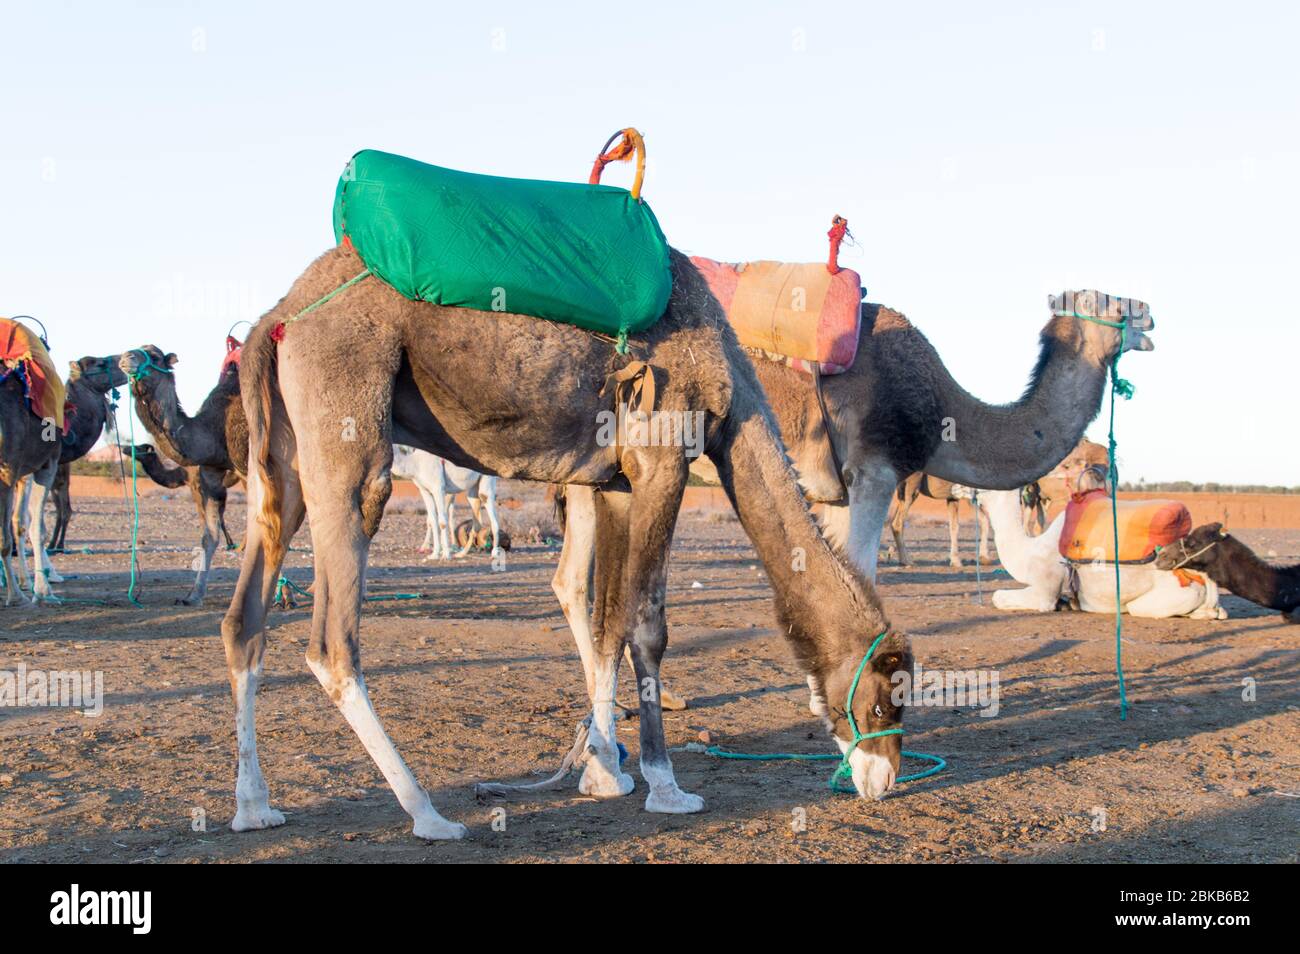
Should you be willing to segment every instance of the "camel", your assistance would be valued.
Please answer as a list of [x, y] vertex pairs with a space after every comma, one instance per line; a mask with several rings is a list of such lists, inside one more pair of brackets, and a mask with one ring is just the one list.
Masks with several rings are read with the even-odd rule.
[[1279, 610], [1288, 622], [1300, 624], [1300, 564], [1277, 566], [1269, 564], [1224, 529], [1221, 523], [1210, 523], [1199, 527], [1158, 554], [1156, 564], [1161, 570], [1188, 569], [1203, 573], [1220, 586], [1228, 589], [1236, 595], [1264, 607]]
[[[1011, 405], [985, 405], [956, 383], [927, 338], [900, 313], [878, 304], [864, 303], [856, 360], [845, 372], [822, 377], [825, 419], [808, 375], [757, 350], [744, 348], [772, 408], [807, 501], [821, 504], [823, 531], [830, 544], [875, 583], [880, 536], [896, 487], [905, 476], [918, 472], [968, 486], [1010, 489], [1039, 478], [1072, 454], [1101, 405], [1111, 362], [1121, 352], [1154, 350], [1147, 332], [1155, 328], [1145, 304], [1089, 291], [1066, 292], [1047, 299], [1052, 316], [1040, 334], [1039, 356], [1023, 396]], [[566, 525], [564, 545], [552, 585], [580, 648], [591, 639], [586, 610], [589, 583], [595, 563], [591, 534]], [[707, 458], [698, 458], [690, 468], [708, 480], [715, 479]], [[809, 705], [815, 713], [821, 704], [814, 689]], [[589, 682], [593, 677], [586, 655], [582, 658]]]
[[1046, 514], [1047, 508], [1051, 503], [1051, 498], [1045, 494], [1039, 481], [1033, 481], [1021, 488], [1021, 500], [1023, 515], [1023, 527], [1027, 535], [1033, 536], [1041, 533], [1045, 530], [1047, 525]]
[[[482, 527], [482, 511], [486, 511], [491, 530], [492, 558], [499, 559], [501, 535], [496, 498], [498, 478], [460, 467], [426, 452], [396, 444], [393, 451], [392, 471], [394, 476], [410, 478], [417, 486], [426, 507], [426, 539], [420, 550], [429, 552], [429, 559], [449, 559], [451, 555], [451, 531], [454, 518], [454, 498], [457, 493], [466, 492], [476, 527]], [[477, 537], [472, 534], [456, 556], [465, 557]]]
[[[379, 279], [354, 281], [366, 266], [347, 242], [323, 254], [249, 334], [242, 356], [250, 457], [248, 530], [239, 581], [222, 629], [234, 702], [238, 743], [235, 831], [282, 825], [285, 816], [272, 808], [257, 755], [254, 700], [262, 675], [266, 615], [289, 541], [306, 515], [310, 518], [317, 589], [306, 663], [360, 739], [424, 839], [461, 838], [467, 829], [441, 817], [391, 742], [371, 705], [359, 664], [360, 607], [367, 551], [391, 492], [392, 443], [416, 447], [487, 474], [592, 487], [589, 525], [596, 544], [597, 588], [589, 654], [594, 675], [589, 739], [580, 791], [600, 798], [627, 795], [635, 784], [620, 768], [614, 736], [614, 686], [623, 643], [629, 638], [641, 693], [640, 762], [650, 812], [679, 813], [701, 811], [704, 800], [679, 788], [668, 753], [658, 699], [659, 667], [667, 637], [664, 605], [667, 555], [688, 472], [684, 448], [606, 439], [601, 421], [625, 395], [624, 380], [603, 389], [610, 374], [654, 376], [660, 410], [706, 414], [707, 450], [774, 587], [778, 619], [800, 665], [834, 706], [823, 721], [849, 764], [855, 789], [864, 797], [881, 797], [894, 785], [901, 753], [900, 736], [878, 734], [899, 725], [905, 711], [891, 700], [891, 675], [912, 666], [909, 640], [893, 630], [869, 580], [834, 557], [811, 517], [753, 371], [702, 278], [686, 257], [671, 250], [672, 291], [664, 316], [630, 342], [631, 356], [619, 355], [607, 340], [567, 324], [409, 300]], [[852, 732], [846, 706], [867, 736]]]
[[[980, 506], [986, 510], [993, 527], [997, 555], [1007, 573], [1016, 581], [1028, 585], [1023, 589], [995, 591], [991, 600], [998, 609], [1049, 612], [1077, 598], [1078, 607], [1085, 612], [1114, 613], [1116, 603], [1114, 564], [1100, 561], [1072, 566], [1060, 555], [1059, 544], [1066, 514], [1059, 514], [1039, 537], [1028, 537], [1022, 524], [1019, 495], [1016, 491], [981, 491], [979, 495]], [[1185, 581], [1154, 563], [1120, 565], [1120, 603], [1123, 611], [1135, 617], [1150, 618], [1188, 617], [1195, 619], [1226, 619], [1226, 612], [1219, 606], [1218, 589], [1212, 579]], [[1078, 583], [1071, 584], [1072, 568]]]
[[196, 502], [203, 530], [196, 578], [189, 594], [175, 602], [182, 605], [203, 605], [212, 558], [221, 535], [230, 542], [223, 528], [227, 489], [245, 476], [247, 461], [247, 426], [240, 400], [239, 364], [225, 363], [218, 382], [193, 418], [185, 413], [177, 397], [174, 374], [177, 356], [149, 345], [122, 353], [121, 366], [129, 379], [136, 413], [164, 455], [186, 468], [198, 468]]
[[[87, 454], [101, 435], [109, 414], [107, 394], [126, 381], [118, 367], [118, 355], [103, 357], [85, 357], [71, 363], [66, 388], [64, 435], [50, 438], [47, 424], [33, 414], [26, 403], [22, 382], [12, 374], [0, 385], [0, 518], [4, 525], [3, 554], [7, 606], [26, 597], [17, 589], [10, 554], [14, 547], [13, 512], [18, 481], [31, 474], [31, 492], [24, 493], [34, 568], [30, 585], [35, 603], [54, 597], [49, 583], [62, 581], [44, 548], [44, 505], [61, 463], [69, 464]], [[24, 586], [29, 584], [25, 558], [20, 549], [18, 566]]]
[[[200, 515], [204, 513], [204, 500], [200, 467], [181, 467], [159, 455], [156, 449], [150, 444], [118, 447], [125, 460], [134, 459], [154, 483], [169, 489], [175, 489], [187, 485]], [[221, 533], [227, 549], [235, 549], [236, 545], [230, 535], [225, 522], [225, 509], [226, 499], [224, 493], [218, 500], [218, 516]], [[227, 473], [224, 484], [225, 489], [233, 486], [237, 479]]]
[[[963, 566], [959, 551], [960, 499], [970, 499], [970, 493], [959, 485], [933, 477], [921, 471], [909, 476], [898, 485], [896, 493], [897, 502], [890, 524], [894, 542], [894, 550], [899, 566], [910, 566], [904, 540], [904, 533], [908, 512], [918, 496], [923, 494], [931, 499], [945, 501], [948, 509], [950, 538], [950, 552], [949, 565], [956, 568]], [[978, 551], [976, 559], [983, 564], [989, 564], [988, 545], [988, 525], [986, 516], [977, 507], [978, 530]]]

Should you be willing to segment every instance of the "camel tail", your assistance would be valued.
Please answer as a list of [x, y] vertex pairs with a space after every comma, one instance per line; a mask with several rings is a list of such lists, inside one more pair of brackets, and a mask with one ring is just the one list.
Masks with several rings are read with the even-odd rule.
[[273, 409], [273, 389], [277, 383], [276, 358], [277, 343], [270, 333], [278, 321], [260, 321], [250, 333], [244, 344], [240, 360], [240, 374], [242, 398], [248, 424], [249, 446], [249, 473], [254, 475], [260, 488], [257, 520], [267, 531], [267, 545], [277, 547], [281, 537], [281, 489], [275, 465], [271, 457], [270, 437]]

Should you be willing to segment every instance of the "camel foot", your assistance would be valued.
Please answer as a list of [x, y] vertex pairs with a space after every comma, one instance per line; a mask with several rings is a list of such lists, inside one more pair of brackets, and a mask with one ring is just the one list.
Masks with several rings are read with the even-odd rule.
[[959, 558], [957, 559], [950, 559], [949, 566], [953, 568], [962, 568], [964, 564]]
[[662, 709], [668, 711], [680, 711], [688, 708], [688, 703], [686, 699], [677, 696], [665, 688], [661, 686], [660, 693], [660, 704]]
[[183, 598], [178, 598], [174, 600], [174, 605], [193, 606], [203, 606], [204, 596], [197, 596], [191, 595]]
[[469, 832], [465, 825], [445, 819], [432, 809], [431, 813], [416, 819], [413, 828], [413, 834], [424, 840], [462, 840]]
[[64, 578], [55, 570], [51, 567], [48, 573], [45, 575], [49, 583], [54, 584], [66, 582]]
[[612, 773], [594, 758], [587, 763], [579, 782], [578, 789], [581, 794], [600, 799], [607, 799], [625, 796], [633, 791], [635, 784], [631, 776], [619, 771]]
[[231, 825], [232, 831], [239, 832], [258, 830], [280, 826], [285, 823], [285, 816], [277, 810], [270, 808], [268, 804], [252, 805], [240, 805]]
[[667, 786], [651, 790], [646, 800], [645, 810], [652, 813], [683, 814], [695, 813], [704, 810], [704, 800], [700, 796], [685, 792], [675, 785]]

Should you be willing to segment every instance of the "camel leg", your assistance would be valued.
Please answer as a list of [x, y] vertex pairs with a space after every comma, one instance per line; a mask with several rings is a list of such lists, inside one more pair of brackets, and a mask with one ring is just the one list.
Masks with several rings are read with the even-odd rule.
[[51, 553], [64, 553], [66, 548], [66, 535], [72, 513], [70, 494], [70, 472], [68, 464], [64, 463], [59, 467], [52, 493], [56, 517], [48, 548]]
[[449, 525], [454, 510], [450, 507], [447, 498], [445, 476], [441, 462], [437, 463], [434, 486], [430, 488], [430, 492], [434, 499], [439, 540], [435, 550], [434, 558], [445, 560], [450, 558], [452, 553]]
[[269, 792], [258, 759], [255, 723], [255, 698], [262, 678], [266, 614], [273, 599], [284, 556], [304, 514], [301, 488], [290, 468], [281, 468], [282, 484], [279, 489], [280, 532], [274, 538], [258, 518], [263, 492], [258, 474], [250, 472], [248, 479], [247, 529], [240, 573], [230, 607], [221, 626], [235, 711], [238, 754], [236, 793], [237, 810], [230, 827], [237, 832], [262, 829], [284, 824], [284, 815], [269, 806]]
[[[852, 481], [849, 486], [849, 527], [848, 538], [842, 550], [849, 561], [859, 568], [874, 585], [876, 580], [878, 557], [882, 531], [888, 515], [891, 498], [897, 485], [897, 475], [889, 465], [868, 463], [855, 469]], [[901, 531], [897, 538], [901, 548]]]
[[620, 769], [614, 713], [617, 678], [617, 656], [604, 651], [607, 642], [594, 640], [588, 604], [588, 596], [596, 554], [596, 512], [595, 491], [589, 486], [570, 485], [566, 490], [566, 519], [561, 553], [552, 585], [575, 640], [582, 663], [592, 710], [589, 731], [589, 755], [579, 782], [579, 792], [599, 798], [624, 796], [633, 790], [634, 781]]
[[15, 601], [25, 603], [29, 600], [19, 587], [12, 561], [12, 555], [15, 544], [13, 513], [15, 506], [15, 489], [11, 486], [0, 483], [0, 521], [3, 525], [3, 542], [0, 563], [3, 567], [6, 589], [5, 606], [11, 606]]
[[989, 554], [989, 544], [991, 533], [990, 522], [986, 512], [981, 507], [975, 506], [977, 522], [977, 532], [979, 536], [977, 558], [982, 565], [989, 565], [993, 562]]
[[224, 500], [226, 493], [223, 482], [224, 475], [222, 471], [207, 466], [198, 469], [197, 482], [191, 487], [200, 519], [202, 531], [198, 557], [194, 566], [196, 576], [190, 592], [185, 598], [175, 600], [178, 605], [201, 606], [205, 597], [209, 573], [221, 532], [221, 504], [218, 499]]
[[678, 786], [666, 745], [662, 719], [660, 665], [667, 643], [665, 601], [668, 555], [674, 527], [687, 479], [686, 459], [671, 453], [635, 449], [624, 452], [623, 467], [632, 485], [629, 516], [620, 522], [621, 540], [611, 547], [599, 546], [598, 559], [608, 554], [612, 566], [599, 574], [603, 584], [614, 583], [619, 592], [606, 591], [605, 606], [610, 606], [609, 596], [622, 603], [621, 613], [606, 611], [605, 622], [621, 620], [620, 630], [630, 638], [639, 697], [640, 767], [650, 789], [645, 804], [646, 811], [675, 814], [702, 811], [704, 799], [684, 791]]
[[890, 525], [894, 542], [895, 555], [899, 566], [910, 566], [911, 562], [906, 549], [904, 536], [907, 517], [911, 507], [920, 493], [920, 485], [918, 481], [914, 486], [909, 482], [904, 485], [904, 495], [898, 500]]
[[1219, 588], [1215, 581], [1205, 575], [1204, 580], [1205, 598], [1201, 605], [1188, 616], [1193, 619], [1208, 619], [1219, 620], [1228, 619], [1228, 613], [1220, 604], [1220, 595]]
[[425, 509], [426, 519], [426, 532], [425, 537], [417, 551], [422, 553], [434, 553], [437, 542], [436, 538], [437, 524], [436, 509], [431, 495], [420, 480], [415, 480], [416, 485]]
[[[62, 582], [62, 577], [56, 573], [44, 548], [44, 513], [46, 498], [55, 478], [58, 464], [56, 458], [34, 474], [30, 483], [31, 491], [28, 501], [28, 531], [33, 550], [34, 597], [38, 601], [52, 597], [51, 582]], [[24, 559], [20, 553], [19, 560]]]
[[28, 519], [33, 479], [31, 475], [27, 475], [19, 483], [12, 493], [11, 517], [10, 522], [12, 534], [9, 551], [17, 558], [18, 585], [26, 592], [35, 594], [31, 577], [28, 572], [24, 539], [28, 532]]
[[950, 541], [950, 567], [959, 568], [964, 566], [960, 557], [959, 540], [959, 510], [960, 504], [958, 500], [947, 500], [949, 519]]
[[[358, 418], [345, 447], [340, 444], [336, 397], [328, 393], [335, 383], [303, 374], [282, 349], [280, 371], [287, 412], [298, 435], [299, 472], [310, 520], [315, 562], [315, 587], [307, 664], [387, 781], [404, 810], [414, 819], [414, 835], [427, 840], [463, 838], [468, 829], [441, 816], [391, 741], [372, 706], [361, 667], [359, 630], [367, 559], [372, 538], [378, 530], [391, 489], [392, 438], [388, 430], [392, 380], [367, 375], [365, 366], [353, 367], [353, 392], [367, 394], [365, 407], [375, 409], [375, 419]], [[370, 374], [384, 374], [382, 367]]]
[[[1206, 601], [1206, 588], [1196, 583], [1183, 587], [1171, 572], [1145, 568], [1152, 576], [1151, 584], [1147, 592], [1124, 603], [1124, 611], [1132, 616], [1140, 618], [1167, 618], [1193, 615]], [[1113, 612], [1113, 577], [1110, 607]]]

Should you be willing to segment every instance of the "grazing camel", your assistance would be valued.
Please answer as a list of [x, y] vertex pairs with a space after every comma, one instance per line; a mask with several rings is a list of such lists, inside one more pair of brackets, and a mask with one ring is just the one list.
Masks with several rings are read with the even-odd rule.
[[1220, 586], [1228, 589], [1236, 595], [1264, 607], [1279, 610], [1288, 622], [1300, 624], [1300, 564], [1277, 566], [1267, 563], [1223, 528], [1221, 523], [1210, 523], [1199, 527], [1158, 554], [1156, 564], [1161, 570], [1188, 569], [1203, 573]]
[[[153, 482], [165, 488], [173, 489], [188, 485], [198, 513], [203, 514], [205, 504], [201, 476], [201, 467], [182, 467], [162, 457], [151, 444], [140, 444], [133, 446], [118, 447], [124, 459], [131, 460], [132, 456]], [[232, 549], [236, 546], [228, 531], [225, 520], [225, 509], [226, 499], [224, 493], [218, 500], [218, 516], [221, 532], [227, 549]], [[224, 485], [227, 489], [235, 484], [239, 478], [231, 471], [225, 476]]]
[[[898, 485], [896, 493], [897, 502], [890, 522], [894, 543], [894, 550], [899, 566], [910, 566], [904, 539], [904, 534], [908, 512], [918, 496], [923, 495], [931, 499], [945, 501], [948, 509], [950, 538], [950, 566], [959, 568], [963, 566], [959, 551], [960, 499], [970, 499], [970, 493], [959, 485], [919, 472], [911, 475]], [[989, 564], [988, 545], [988, 518], [977, 508], [978, 532], [979, 537], [977, 559], [983, 564]]]
[[[1049, 612], [1077, 598], [1078, 608], [1088, 613], [1114, 613], [1116, 601], [1114, 563], [1100, 561], [1073, 566], [1077, 579], [1077, 592], [1071, 582], [1071, 566], [1060, 553], [1059, 545], [1066, 518], [1062, 512], [1039, 537], [1029, 537], [1023, 529], [1018, 491], [980, 491], [979, 500], [993, 526], [998, 557], [1007, 573], [1017, 582], [1027, 584], [1024, 589], [994, 591], [992, 602], [998, 609]], [[1180, 579], [1178, 575], [1152, 562], [1120, 565], [1120, 603], [1124, 612], [1136, 617], [1161, 618], [1184, 616], [1196, 619], [1225, 619], [1227, 613], [1219, 606], [1218, 589], [1212, 578], [1201, 580]]]
[[[429, 552], [429, 559], [449, 559], [451, 555], [451, 525], [454, 519], [454, 498], [457, 493], [466, 492], [476, 526], [482, 527], [482, 512], [486, 510], [491, 532], [493, 558], [499, 557], [501, 535], [497, 504], [498, 478], [454, 465], [434, 455], [402, 445], [394, 445], [392, 470], [394, 476], [412, 479], [419, 491], [426, 507], [426, 539], [420, 550]], [[471, 535], [457, 556], [464, 558], [476, 539]]]
[[[706, 414], [707, 450], [773, 584], [780, 627], [822, 696], [834, 702], [824, 721], [850, 764], [855, 789], [865, 797], [882, 797], [895, 781], [901, 750], [899, 735], [873, 734], [899, 725], [904, 712], [891, 701], [891, 674], [911, 666], [910, 643], [892, 630], [870, 582], [834, 557], [812, 520], [753, 372], [701, 276], [684, 256], [671, 252], [672, 292], [664, 317], [631, 341], [631, 357], [618, 355], [609, 342], [571, 326], [500, 312], [483, 312], [408, 300], [381, 280], [363, 280], [322, 302], [366, 267], [345, 243], [322, 255], [250, 334], [242, 357], [250, 453], [248, 531], [239, 581], [222, 628], [236, 713], [238, 764], [236, 831], [279, 825], [257, 757], [253, 700], [261, 679], [265, 619], [288, 543], [306, 515], [310, 517], [317, 588], [306, 663], [354, 730], [425, 839], [462, 837], [467, 829], [439, 815], [387, 736], [370, 702], [359, 664], [359, 624], [366, 555], [391, 490], [392, 443], [412, 445], [483, 473], [592, 487], [597, 574], [592, 644], [582, 648], [594, 671], [590, 744], [579, 790], [601, 798], [626, 795], [634, 784], [621, 770], [614, 737], [614, 685], [623, 642], [630, 639], [641, 696], [641, 772], [649, 787], [647, 811], [676, 813], [700, 811], [704, 800], [679, 788], [669, 759], [658, 698], [659, 666], [667, 638], [664, 603], [668, 547], [688, 475], [683, 448], [604, 440], [601, 413], [610, 414], [622, 388], [602, 389], [608, 376], [644, 359], [657, 382], [659, 410]], [[854, 736], [843, 705], [871, 737]], [[342, 420], [351, 422], [350, 439], [340, 437]], [[849, 689], [859, 671], [863, 674], [851, 701]]]
[[[3, 562], [6, 584], [6, 606], [26, 598], [17, 588], [10, 555], [14, 545], [13, 518], [16, 483], [30, 474], [32, 487], [26, 496], [30, 540], [33, 550], [34, 578], [30, 582], [34, 600], [38, 602], [53, 596], [49, 583], [61, 581], [44, 548], [44, 504], [62, 461], [69, 464], [85, 455], [100, 437], [109, 414], [107, 394], [126, 381], [117, 365], [118, 355], [104, 357], [84, 357], [70, 364], [70, 374], [66, 383], [65, 432], [50, 439], [47, 424], [30, 411], [24, 393], [24, 386], [16, 375], [9, 375], [0, 385], [0, 518], [4, 525]], [[29, 582], [24, 556], [19, 552], [18, 565], [24, 585]]]
[[199, 564], [190, 594], [176, 602], [183, 605], [202, 605], [213, 555], [222, 534], [230, 542], [224, 530], [224, 514], [228, 488], [245, 476], [248, 450], [247, 426], [240, 400], [239, 364], [228, 361], [223, 364], [219, 380], [193, 418], [185, 413], [177, 397], [174, 374], [177, 356], [149, 345], [122, 353], [121, 366], [128, 378], [136, 412], [162, 453], [184, 467], [198, 469], [196, 501], [202, 528]]

